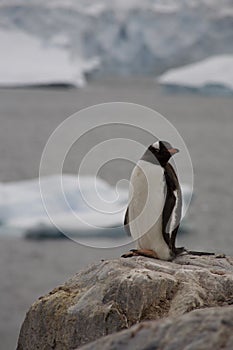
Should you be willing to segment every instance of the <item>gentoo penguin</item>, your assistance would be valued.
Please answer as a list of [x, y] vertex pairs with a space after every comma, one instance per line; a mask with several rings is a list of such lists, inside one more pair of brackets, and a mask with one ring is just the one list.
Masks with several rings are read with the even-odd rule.
[[178, 179], [174, 169], [169, 162], [170, 158], [180, 150], [173, 148], [167, 141], [157, 141], [148, 147], [148, 148], [133, 170], [130, 181], [130, 201], [125, 216], [124, 224], [126, 229], [137, 242], [137, 248], [121, 256], [128, 257], [136, 255], [141, 255], [166, 260], [171, 260], [177, 255], [185, 251], [185, 248], [175, 248], [175, 241], [181, 218], [182, 200], [182, 195]]
[[140, 255], [165, 260], [171, 260], [181, 253], [185, 252], [192, 255], [202, 256], [203, 255], [215, 255], [214, 253], [193, 251], [186, 250], [184, 247], [176, 248], [175, 241], [181, 218], [182, 200], [181, 190], [177, 176], [173, 167], [169, 162], [170, 158], [180, 150], [173, 148], [167, 141], [157, 141], [148, 148], [133, 170], [130, 181], [130, 201], [125, 216], [124, 224], [127, 232], [137, 241], [137, 249], [133, 249], [127, 253], [121, 256], [125, 258]]

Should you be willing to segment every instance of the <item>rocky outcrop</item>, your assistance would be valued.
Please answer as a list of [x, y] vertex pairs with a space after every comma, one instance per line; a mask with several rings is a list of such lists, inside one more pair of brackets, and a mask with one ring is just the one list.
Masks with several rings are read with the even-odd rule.
[[[77, 274], [63, 285], [55, 289], [35, 302], [31, 307], [27, 314], [21, 329], [18, 344], [18, 350], [26, 350], [43, 349], [70, 350], [109, 334], [129, 328], [135, 324], [148, 320], [169, 319], [158, 322], [141, 324], [142, 328], [139, 333], [144, 332], [143, 329], [153, 332], [154, 327], [163, 333], [163, 329], [169, 328], [170, 335], [178, 333], [178, 328], [171, 328], [183, 324], [187, 318], [190, 328], [196, 323], [205, 330], [204, 322], [200, 322], [202, 313], [205, 317], [214, 319], [214, 310], [201, 310], [196, 313], [192, 312], [188, 315], [181, 316], [195, 309], [204, 309], [210, 307], [225, 306], [219, 310], [226, 310], [226, 314], [233, 312], [232, 307], [226, 305], [233, 304], [233, 258], [210, 256], [197, 257], [185, 255], [177, 258], [172, 262], [168, 262], [141, 257], [137, 257], [100, 262]], [[128, 339], [131, 329], [122, 334]], [[185, 335], [191, 334], [192, 330], [187, 328]], [[233, 321], [227, 318], [225, 323]], [[224, 311], [215, 311], [222, 313], [224, 317]], [[107, 350], [111, 348], [104, 345]], [[206, 329], [207, 335], [210, 330]], [[182, 329], [180, 333], [182, 338]], [[177, 318], [177, 322], [173, 320]]]
[[80, 348], [80, 350], [120, 350], [153, 350], [157, 349], [162, 350], [179, 350], [183, 349], [202, 350], [216, 350], [220, 349], [233, 350], [233, 306], [229, 307], [223, 307], [209, 308], [191, 311], [190, 313], [174, 318], [170, 318], [159, 321], [144, 322], [130, 328], [130, 329], [108, 336], [102, 338]]

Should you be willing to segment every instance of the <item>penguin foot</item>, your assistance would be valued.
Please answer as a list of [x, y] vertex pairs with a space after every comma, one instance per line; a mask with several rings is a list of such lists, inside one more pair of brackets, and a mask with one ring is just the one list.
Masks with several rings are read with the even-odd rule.
[[142, 256], [151, 258], [158, 259], [158, 257], [154, 251], [153, 250], [145, 249], [132, 249], [127, 253], [124, 254], [120, 257], [127, 258], [134, 256]]

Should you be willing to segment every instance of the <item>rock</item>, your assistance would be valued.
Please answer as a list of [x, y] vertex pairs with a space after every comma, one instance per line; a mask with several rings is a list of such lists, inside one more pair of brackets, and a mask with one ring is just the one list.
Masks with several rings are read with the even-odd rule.
[[141, 323], [128, 329], [115, 334], [104, 337], [80, 348], [80, 350], [132, 350], [152, 350], [156, 349], [165, 350], [177, 350], [181, 349], [198, 350], [226, 349], [233, 350], [233, 306], [229, 307], [217, 307], [191, 311], [190, 313], [174, 318], [170, 318], [159, 321], [149, 321]]
[[[170, 262], [139, 257], [100, 262], [91, 266], [77, 274], [63, 285], [55, 289], [35, 302], [29, 310], [21, 328], [17, 350], [51, 349], [62, 350], [73, 349], [106, 335], [126, 329], [137, 323], [149, 320], [156, 320], [168, 317], [179, 317], [181, 324], [184, 319], [180, 316], [195, 309], [229, 305], [233, 303], [233, 258], [218, 256], [197, 256], [183, 255]], [[168, 324], [175, 321], [167, 320]]]

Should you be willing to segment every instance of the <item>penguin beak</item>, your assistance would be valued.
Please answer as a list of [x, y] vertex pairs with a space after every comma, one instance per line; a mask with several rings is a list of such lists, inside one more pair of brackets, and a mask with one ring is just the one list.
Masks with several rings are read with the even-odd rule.
[[175, 148], [172, 148], [168, 149], [168, 152], [172, 155], [173, 155], [179, 152], [179, 150]]

